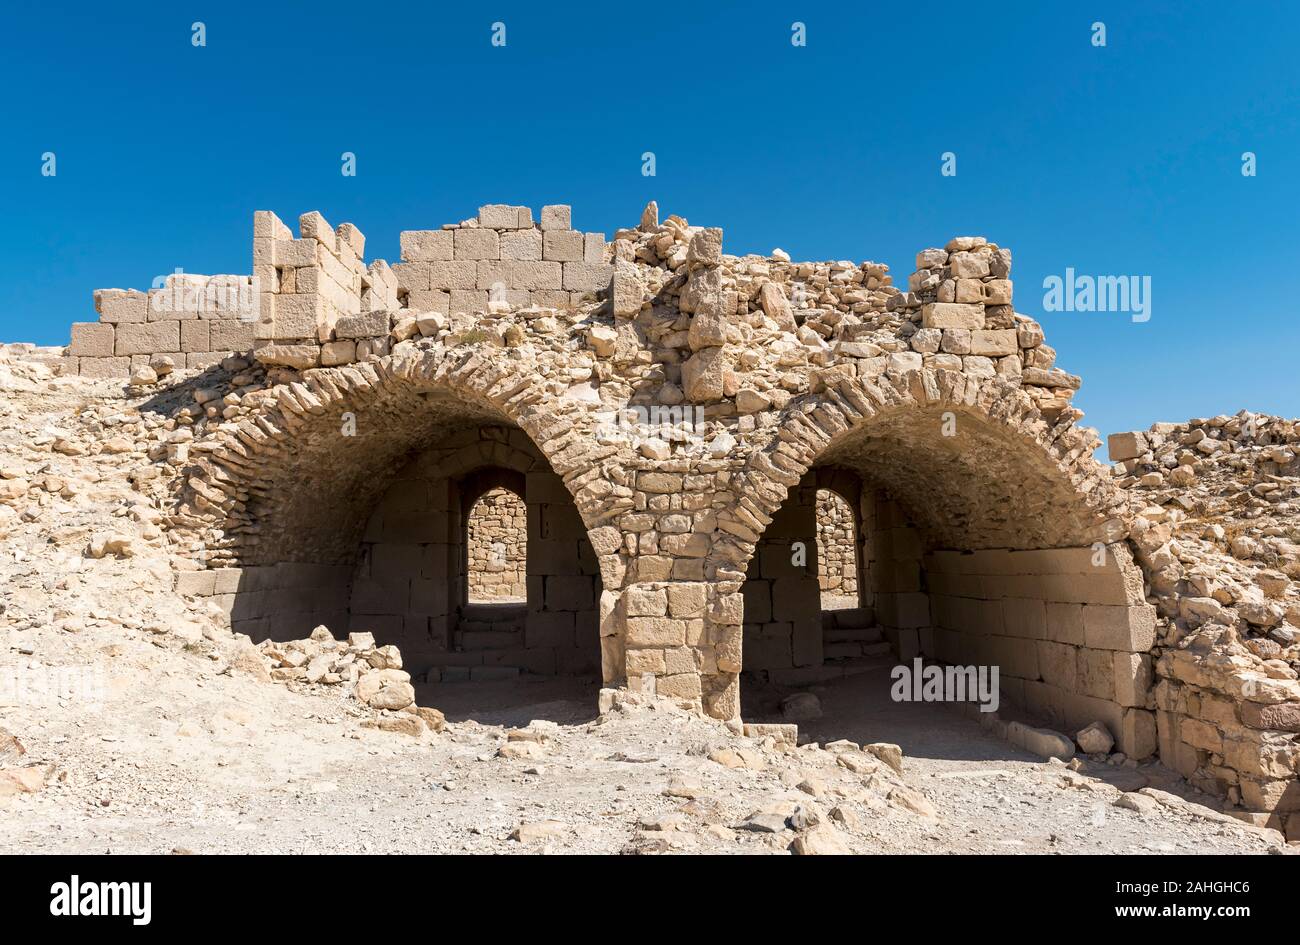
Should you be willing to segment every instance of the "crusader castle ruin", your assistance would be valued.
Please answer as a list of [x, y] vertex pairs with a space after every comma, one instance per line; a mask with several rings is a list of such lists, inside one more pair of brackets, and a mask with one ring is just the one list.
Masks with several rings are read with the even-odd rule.
[[184, 404], [138, 486], [161, 498], [178, 594], [217, 606], [252, 641], [301, 639], [320, 626], [400, 647], [406, 674], [466, 682], [521, 674], [599, 674], [605, 687], [677, 698], [716, 718], [738, 719], [749, 680], [797, 685], [854, 673], [885, 660], [999, 666], [1002, 711], [982, 720], [1014, 739], [1028, 737], [1020, 719], [1074, 733], [1098, 722], [1129, 759], [1153, 757], [1274, 827], [1300, 833], [1300, 498], [1300, 425], [1274, 417], [1224, 416], [1111, 437], [1111, 468], [1093, 458], [1100, 441], [1071, 403], [1081, 379], [1060, 368], [1039, 324], [1014, 310], [1011, 251], [976, 236], [921, 250], [904, 287], [877, 262], [794, 262], [785, 254], [728, 256], [720, 228], [693, 226], [650, 205], [637, 226], [606, 235], [572, 229], [569, 208], [489, 205], [462, 223], [401, 234], [401, 262], [366, 261], [362, 232], [306, 213], [296, 235], [270, 211], [254, 214], [252, 273], [238, 276], [172, 276], [155, 289], [96, 291], [97, 321], [75, 324], [61, 371], [149, 388], [185, 377]]

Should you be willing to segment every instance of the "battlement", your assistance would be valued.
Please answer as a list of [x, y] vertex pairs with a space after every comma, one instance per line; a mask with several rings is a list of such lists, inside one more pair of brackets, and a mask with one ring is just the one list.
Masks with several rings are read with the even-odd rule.
[[565, 311], [609, 286], [612, 268], [605, 234], [571, 229], [569, 205], [544, 206], [537, 224], [529, 207], [487, 205], [473, 218], [431, 230], [404, 231], [400, 234], [401, 262], [391, 266], [381, 258], [365, 264], [365, 235], [350, 222], [333, 227], [315, 210], [299, 217], [299, 237], [271, 211], [254, 212], [252, 275], [205, 276], [179, 272], [159, 279], [151, 290], [98, 289], [94, 294], [98, 321], [73, 323], [67, 368], [85, 376], [122, 377], [158, 358], [170, 358], [174, 367], [202, 369], [233, 353], [257, 350], [264, 363], [291, 366], [346, 363], [387, 352], [391, 316], [399, 319], [416, 314], [498, 313], [531, 306]]

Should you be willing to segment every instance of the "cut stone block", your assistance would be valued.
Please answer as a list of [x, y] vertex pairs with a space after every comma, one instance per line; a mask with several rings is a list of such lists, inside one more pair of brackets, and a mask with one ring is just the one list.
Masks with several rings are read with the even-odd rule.
[[541, 216], [541, 230], [568, 230], [571, 226], [571, 207], [567, 205], [547, 205], [542, 207]]
[[113, 325], [97, 322], [75, 323], [71, 326], [71, 341], [68, 351], [69, 355], [80, 357], [109, 357], [115, 355], [115, 331]]
[[922, 305], [922, 327], [945, 329], [951, 328], [966, 329], [983, 329], [985, 322], [983, 306], [978, 304], [944, 303], [935, 302]]

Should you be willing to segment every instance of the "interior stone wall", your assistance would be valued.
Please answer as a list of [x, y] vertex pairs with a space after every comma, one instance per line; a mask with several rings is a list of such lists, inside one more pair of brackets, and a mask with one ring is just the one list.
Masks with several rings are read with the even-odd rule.
[[468, 525], [468, 591], [470, 602], [483, 602], [524, 599], [526, 594], [527, 514], [523, 501], [507, 488], [496, 488], [485, 494], [474, 506], [470, 513]]
[[825, 594], [842, 597], [856, 597], [858, 593], [856, 534], [853, 510], [843, 498], [831, 490], [819, 489], [817, 493], [817, 517], [818, 573], [821, 590]]
[[1123, 543], [1093, 547], [1029, 550], [929, 551], [922, 561], [932, 614], [931, 625], [919, 629], [919, 646], [923, 655], [955, 665], [999, 665], [1002, 699], [1070, 734], [1095, 721], [1104, 722], [1121, 751], [1141, 759], [1157, 752], [1151, 650], [1155, 640], [1155, 609], [1144, 602], [1142, 578]]
[[[389, 486], [367, 524], [353, 584], [349, 628], [374, 632], [378, 641], [396, 643], [414, 669], [453, 667], [465, 670], [486, 667], [550, 674], [595, 672], [599, 665], [597, 603], [599, 591], [598, 568], [578, 513], [564, 485], [522, 433], [498, 426], [459, 433], [415, 456]], [[471, 578], [477, 565], [471, 529], [472, 511], [484, 498], [509, 494], [522, 497], [505, 501], [498, 507], [510, 509], [510, 527], [527, 524], [514, 549], [526, 552], [526, 568], [513, 572], [525, 605], [471, 601]], [[479, 457], [466, 468], [465, 449]]]
[[[1155, 610], [1144, 601], [1142, 578], [1125, 543], [1074, 548], [961, 550], [935, 547], [905, 508], [883, 488], [859, 483], [855, 532], [864, 534], [862, 571], [882, 633], [901, 662], [919, 656], [949, 664], [999, 667], [1000, 697], [1009, 710], [1072, 732], [1098, 720], [1106, 724], [1121, 751], [1141, 759], [1157, 750], [1150, 650], [1154, 643]], [[854, 481], [842, 470], [816, 470], [792, 490], [760, 540], [744, 584], [744, 665], [746, 672], [762, 671], [772, 680], [795, 683], [819, 678], [814, 669], [824, 665], [822, 626], [818, 614], [821, 566], [811, 555], [803, 566], [792, 563], [793, 545], [820, 531], [818, 482], [836, 476], [840, 491], [853, 495]]]

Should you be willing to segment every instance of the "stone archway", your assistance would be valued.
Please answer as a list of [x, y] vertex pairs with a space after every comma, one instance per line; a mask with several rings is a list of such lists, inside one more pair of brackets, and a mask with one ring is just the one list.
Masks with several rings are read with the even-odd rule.
[[[431, 669], [496, 678], [502, 671], [585, 674], [601, 668], [598, 612], [604, 563], [598, 560], [575, 494], [585, 496], [583, 483], [572, 489], [557, 470], [583, 471], [582, 445], [567, 434], [584, 421], [588, 405], [574, 399], [546, 412], [533, 410], [543, 382], [534, 375], [513, 376], [474, 352], [389, 358], [308, 374], [299, 382], [278, 387], [256, 416], [218, 433], [188, 484], [189, 521], [218, 571], [217, 602], [227, 608], [233, 628], [254, 637], [298, 638], [322, 622], [336, 633], [369, 630], [382, 643], [397, 643], [414, 676]], [[467, 609], [465, 544], [467, 512], [485, 492], [504, 484], [528, 503], [529, 543], [538, 552], [529, 558], [527, 603], [509, 632]]]
[[[1113, 514], [1118, 505], [1081, 432], [1067, 424], [1050, 426], [1021, 392], [1003, 382], [921, 372], [895, 382], [856, 379], [792, 405], [771, 442], [751, 458], [737, 512], [731, 538], [717, 547], [719, 571], [747, 563], [756, 545], [775, 558], [767, 530], [776, 528], [785, 541], [812, 537], [811, 495], [821, 478], [849, 472], [863, 483], [858, 503], [870, 559], [865, 569], [876, 618], [896, 657], [906, 660], [919, 656], [955, 664], [1000, 665], [1005, 701], [1031, 715], [1073, 731], [1099, 719], [1110, 728], [1122, 750], [1138, 758], [1156, 751], [1155, 717], [1149, 706], [1155, 613], [1143, 596], [1143, 579]], [[779, 639], [788, 622], [788, 665], [774, 668], [772, 648], [765, 645], [758, 662], [792, 680], [825, 678], [821, 630], [812, 620], [780, 620], [807, 611], [816, 591], [816, 570], [781, 576], [771, 584], [773, 635]], [[748, 610], [763, 594], [746, 593], [746, 647], [756, 635]]]

